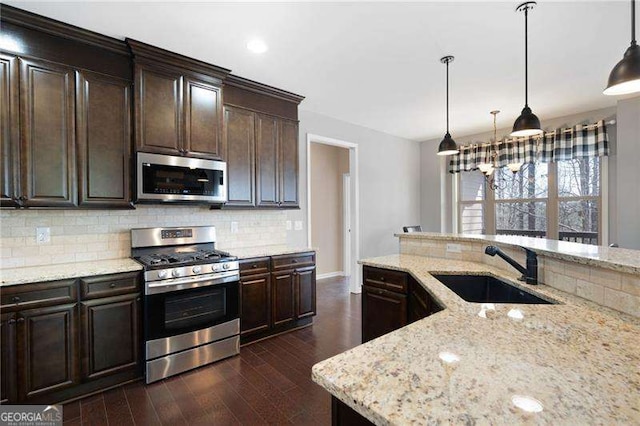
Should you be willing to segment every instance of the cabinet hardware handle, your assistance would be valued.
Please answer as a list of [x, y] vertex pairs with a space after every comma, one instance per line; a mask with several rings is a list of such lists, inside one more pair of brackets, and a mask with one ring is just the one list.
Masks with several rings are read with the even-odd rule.
[[253, 269], [254, 267], [254, 269], [258, 267], [258, 265], [257, 264], [253, 264], [252, 267]]
[[19, 323], [21, 323], [25, 321], [26, 320], [22, 317], [18, 318], [16, 321]]
[[141, 299], [142, 298], [138, 297], [137, 296], [136, 301], [140, 302], [138, 301], [141, 301]]
[[14, 325], [16, 322], [16, 320], [12, 318], [13, 319], [8, 320], [8, 324], [10, 325]]
[[292, 263], [297, 263], [298, 262], [295, 258], [294, 260], [293, 258]]
[[381, 276], [380, 281], [385, 281], [385, 279], [386, 278], [382, 277]]
[[110, 288], [115, 288], [116, 286], [116, 284], [115, 283], [111, 283], [110, 286]]
[[12, 301], [15, 303], [19, 303], [21, 299], [19, 298], [21, 297], [15, 296], [12, 299]]

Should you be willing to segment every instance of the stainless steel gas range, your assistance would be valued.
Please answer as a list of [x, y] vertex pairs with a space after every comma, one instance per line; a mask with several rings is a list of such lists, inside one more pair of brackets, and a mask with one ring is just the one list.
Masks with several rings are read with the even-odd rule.
[[144, 318], [146, 369], [146, 383], [153, 382], [239, 353], [239, 267], [237, 259], [224, 252], [215, 249], [216, 235], [214, 226], [131, 229], [132, 257], [144, 266]]

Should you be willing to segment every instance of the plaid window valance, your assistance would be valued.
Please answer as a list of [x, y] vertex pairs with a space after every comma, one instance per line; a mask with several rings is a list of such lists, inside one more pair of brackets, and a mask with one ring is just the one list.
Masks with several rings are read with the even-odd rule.
[[577, 125], [571, 128], [560, 129], [545, 133], [541, 136], [515, 139], [505, 139], [492, 144], [478, 143], [460, 146], [460, 153], [451, 156], [450, 163], [450, 173], [454, 173], [477, 170], [480, 163], [490, 163], [497, 168], [504, 167], [512, 163], [533, 163], [537, 161], [545, 163], [578, 158], [609, 156], [609, 143], [605, 121], [601, 120], [593, 125]]

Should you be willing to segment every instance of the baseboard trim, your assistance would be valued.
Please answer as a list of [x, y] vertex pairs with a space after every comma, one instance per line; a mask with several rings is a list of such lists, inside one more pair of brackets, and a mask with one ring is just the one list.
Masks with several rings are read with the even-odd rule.
[[318, 280], [323, 279], [338, 277], [340, 277], [344, 276], [344, 272], [342, 271], [335, 271], [337, 272], [333, 272], [321, 274], [317, 275], [316, 279]]

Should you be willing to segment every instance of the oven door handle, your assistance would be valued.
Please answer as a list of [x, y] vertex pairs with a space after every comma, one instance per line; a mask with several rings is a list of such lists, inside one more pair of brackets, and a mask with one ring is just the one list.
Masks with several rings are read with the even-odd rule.
[[145, 282], [145, 295], [151, 295], [161, 293], [211, 286], [212, 286], [235, 281], [239, 281], [239, 275], [238, 271], [229, 271], [231, 272], [217, 273], [214, 275], [207, 275], [192, 277], [188, 277], [159, 281]]

